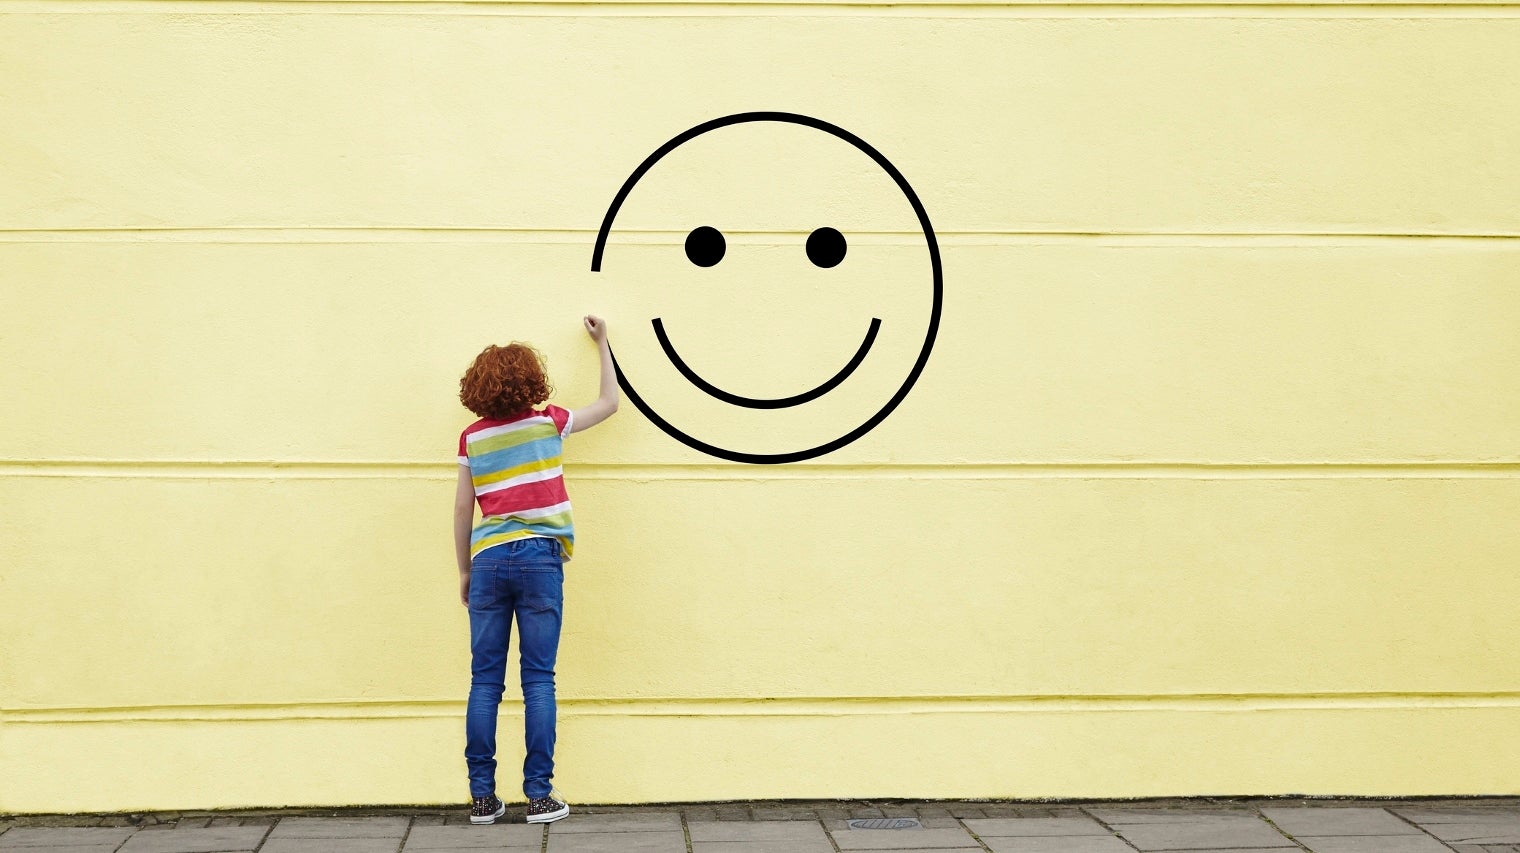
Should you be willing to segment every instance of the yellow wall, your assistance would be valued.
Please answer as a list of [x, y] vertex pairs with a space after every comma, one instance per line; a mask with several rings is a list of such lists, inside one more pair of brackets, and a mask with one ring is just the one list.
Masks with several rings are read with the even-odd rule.
[[[651, 175], [623, 213], [603, 272], [589, 272], [590, 246], [611, 197], [635, 165], [678, 131], [731, 112], [778, 109], [820, 117], [858, 134], [892, 160], [923, 198], [945, 257], [944, 314], [929, 365], [899, 410], [857, 443], [801, 465], [748, 467], [680, 446], [632, 408], [566, 444], [579, 545], [568, 567], [557, 785], [577, 803], [766, 798], [1520, 793], [1520, 647], [1514, 633], [1520, 505], [1520, 18], [1515, 5], [773, 4], [171, 2], [0, 0], [0, 812], [463, 801], [467, 633], [448, 538], [461, 372], [484, 343], [531, 339], [546, 352], [563, 406], [594, 397], [596, 360], [577, 318], [601, 312], [629, 373], [695, 430], [767, 451], [815, 438], [879, 400], [924, 332], [924, 241], [870, 163], [830, 138], [774, 127], [740, 128]], [[699, 373], [739, 393], [782, 396], [817, 384], [854, 351], [869, 316], [883, 319], [879, 358], [810, 412], [737, 412], [701, 398], [662, 363], [648, 320], [659, 315]], [[852, 252], [831, 278], [800, 260], [805, 233], [827, 223], [848, 234]], [[706, 272], [686, 264], [680, 243], [700, 223], [729, 229], [729, 256]], [[520, 705], [503, 705], [500, 793], [515, 795]]]

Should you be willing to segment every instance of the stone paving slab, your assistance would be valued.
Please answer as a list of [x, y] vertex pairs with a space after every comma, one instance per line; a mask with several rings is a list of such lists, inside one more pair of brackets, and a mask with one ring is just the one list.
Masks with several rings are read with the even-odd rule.
[[684, 832], [657, 830], [651, 831], [596, 833], [550, 833], [546, 853], [687, 853]]
[[79, 827], [12, 827], [0, 837], [0, 849], [31, 846], [90, 845], [106, 844], [119, 845], [136, 830], [129, 828]]
[[[516, 847], [537, 850], [543, 845], [544, 827], [538, 824], [504, 824], [498, 823], [484, 826], [414, 826], [406, 840], [404, 851], [434, 851], [446, 848], [493, 848]], [[576, 819], [573, 815], [560, 823]]]
[[[548, 824], [551, 835], [564, 833], [670, 831], [680, 831], [681, 827], [679, 812], [660, 812], [624, 814], [578, 814], [572, 804], [570, 816]], [[523, 826], [536, 826], [531, 823]]]
[[517, 845], [486, 848], [478, 847], [455, 847], [427, 848], [426, 853], [479, 853], [483, 849], [493, 849], [507, 851], [507, 853], [526, 853], [530, 851], [538, 852], [541, 848], [541, 843], [527, 846]]
[[1421, 824], [1425, 831], [1448, 844], [1509, 845], [1520, 844], [1520, 824], [1479, 823]]
[[[445, 816], [444, 825], [453, 826], [476, 826], [470, 822], [468, 810], [461, 810]], [[521, 812], [514, 814], [510, 807], [504, 816], [497, 819], [496, 823], [500, 824], [509, 823], [520, 823], [525, 824], [526, 822]]]
[[798, 839], [778, 840], [722, 841], [692, 841], [691, 848], [694, 853], [833, 853], [834, 849], [826, 837], [821, 834], [817, 839], [803, 840]]
[[977, 846], [976, 841], [963, 829], [921, 829], [917, 830], [849, 830], [832, 833], [832, 837], [840, 850], [884, 850], [939, 849]]
[[1163, 823], [1115, 824], [1115, 830], [1127, 841], [1140, 851], [1173, 851], [1236, 847], [1296, 847], [1293, 841], [1255, 816], [1247, 817], [1218, 815], [1193, 818]]
[[1099, 820], [1112, 825], [1125, 824], [1166, 823], [1187, 822], [1205, 818], [1245, 818], [1256, 819], [1257, 812], [1251, 809], [1239, 808], [1222, 808], [1214, 809], [1192, 808], [1086, 808], [1085, 812]]
[[398, 853], [401, 843], [401, 837], [353, 837], [347, 838], [325, 837], [288, 837], [284, 838], [271, 838], [259, 849], [259, 853]]
[[745, 823], [723, 822], [688, 823], [688, 832], [693, 843], [702, 842], [766, 841], [820, 842], [829, 843], [821, 824], [815, 821], [765, 821]]
[[1016, 817], [1091, 817], [1083, 809], [1075, 806], [1053, 806], [1039, 809], [1024, 809], [1011, 816]]
[[7, 851], [17, 851], [21, 853], [28, 851], [32, 853], [115, 853], [120, 843], [73, 845], [73, 844], [0, 848]]
[[1436, 823], [1479, 823], [1490, 822], [1507, 823], [1520, 820], [1520, 804], [1460, 807], [1456, 806], [1430, 807], [1396, 806], [1390, 809], [1407, 819], [1419, 824]]
[[406, 834], [411, 819], [404, 817], [346, 817], [338, 818], [288, 817], [280, 820], [270, 835], [271, 840], [283, 838], [400, 838]]
[[968, 819], [963, 822], [972, 832], [981, 837], [1024, 836], [1061, 836], [1112, 835], [1110, 831], [1101, 824], [1090, 818], [1069, 817], [1065, 818], [1024, 818]]
[[1184, 853], [1284, 853], [1284, 851], [1295, 851], [1300, 849], [1296, 847], [1290, 848], [1277, 847], [1263, 848], [1254, 848], [1229, 847], [1225, 848], [1209, 848], [1205, 849], [1184, 851]]
[[20, 851], [35, 851], [35, 853], [114, 853], [120, 844], [114, 843], [104, 844], [76, 845], [18, 847], [12, 848], [0, 848], [1, 849]]
[[[751, 809], [754, 820], [816, 820], [820, 818], [814, 809], [761, 808]], [[687, 820], [691, 820], [690, 815]]]
[[217, 828], [202, 828], [143, 830], [131, 835], [120, 848], [120, 853], [222, 853], [226, 851], [252, 850], [258, 847], [269, 830], [264, 827], [221, 827]]
[[1314, 853], [1451, 853], [1451, 848], [1437, 840], [1421, 833], [1417, 836], [1330, 836], [1324, 837], [1296, 836], [1297, 840]]
[[894, 850], [891, 853], [984, 853], [983, 848], [979, 847], [970, 847], [968, 848], [910, 848]]
[[1344, 835], [1366, 836], [1381, 835], [1422, 835], [1421, 830], [1381, 808], [1345, 808], [1341, 807], [1273, 808], [1262, 808], [1261, 812], [1281, 830], [1293, 836], [1321, 836]]
[[810, 842], [821, 841], [828, 845], [828, 837], [817, 821], [752, 821], [752, 823], [687, 823], [686, 828], [692, 837], [692, 844], [701, 841], [777, 841]]
[[[942, 817], [919, 818], [920, 824], [923, 829], [960, 829], [964, 826], [958, 818], [946, 816]], [[836, 820], [824, 820], [820, 822], [829, 833], [852, 830], [848, 819], [838, 819]]]
[[1100, 836], [995, 837], [982, 839], [994, 853], [1133, 853], [1133, 848], [1114, 835]]

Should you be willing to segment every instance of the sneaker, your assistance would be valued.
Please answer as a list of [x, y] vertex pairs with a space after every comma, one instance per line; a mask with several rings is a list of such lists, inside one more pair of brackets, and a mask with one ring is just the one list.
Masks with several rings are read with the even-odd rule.
[[555, 821], [565, 817], [569, 814], [570, 810], [568, 805], [549, 796], [531, 799], [527, 807], [527, 823], [546, 823]]
[[473, 797], [470, 818], [471, 824], [493, 824], [497, 818], [502, 816], [505, 812], [505, 804], [492, 794], [481, 797]]

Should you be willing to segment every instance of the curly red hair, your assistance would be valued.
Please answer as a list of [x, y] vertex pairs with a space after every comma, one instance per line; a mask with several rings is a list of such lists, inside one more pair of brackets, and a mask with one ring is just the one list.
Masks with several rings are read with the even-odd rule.
[[513, 342], [507, 346], [488, 345], [476, 358], [460, 381], [460, 401], [470, 411], [483, 418], [506, 419], [524, 414], [534, 406], [546, 401], [553, 390], [546, 379], [543, 356], [529, 344]]

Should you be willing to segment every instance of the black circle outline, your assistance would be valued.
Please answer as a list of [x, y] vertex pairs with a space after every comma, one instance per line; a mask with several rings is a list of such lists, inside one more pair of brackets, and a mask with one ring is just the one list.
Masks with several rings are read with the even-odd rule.
[[726, 460], [754, 464], [778, 464], [811, 459], [848, 445], [878, 425], [904, 400], [925, 366], [937, 335], [943, 300], [942, 264], [936, 237], [923, 205], [905, 178], [887, 158], [859, 137], [833, 124], [807, 115], [772, 111], [755, 111], [733, 114], [705, 122], [682, 132], [665, 143], [638, 166], [624, 182], [609, 207], [599, 230], [592, 256], [591, 272], [600, 272], [602, 257], [611, 226], [618, 211], [633, 187], [650, 168], [677, 147], [698, 136], [716, 129], [741, 123], [771, 121], [796, 124], [822, 131], [849, 143], [867, 155], [892, 177], [913, 208], [922, 226], [929, 250], [933, 280], [933, 303], [925, 343], [906, 380], [885, 406], [847, 434], [809, 449], [777, 454], [745, 453], [711, 445], [682, 432], [660, 416], [638, 395], [613, 355], [612, 360], [619, 385], [639, 410], [665, 433], [691, 448]]

